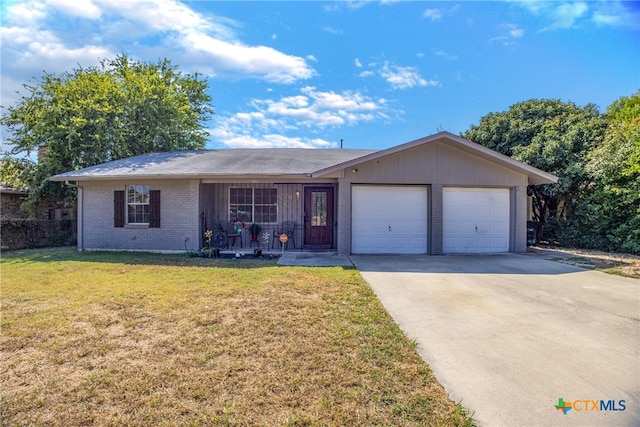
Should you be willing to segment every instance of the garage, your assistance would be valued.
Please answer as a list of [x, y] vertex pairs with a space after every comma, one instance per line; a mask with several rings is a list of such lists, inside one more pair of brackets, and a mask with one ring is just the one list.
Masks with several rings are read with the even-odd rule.
[[510, 234], [510, 190], [506, 188], [470, 188], [444, 187], [443, 192], [443, 253], [498, 253], [509, 252]]
[[427, 186], [396, 186], [352, 185], [352, 253], [373, 254], [379, 253], [392, 254], [400, 254], [405, 253], [420, 254], [427, 253]]

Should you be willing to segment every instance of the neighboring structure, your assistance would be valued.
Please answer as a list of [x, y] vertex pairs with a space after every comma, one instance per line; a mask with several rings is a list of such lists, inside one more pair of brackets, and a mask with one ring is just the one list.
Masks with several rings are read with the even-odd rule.
[[[31, 216], [23, 207], [28, 195], [28, 190], [22, 189], [17, 189], [0, 185], [0, 217], [4, 219], [26, 219]], [[36, 208], [35, 219], [64, 220], [75, 220], [75, 207], [70, 207], [66, 208], [52, 207], [44, 203], [39, 203]]]
[[[557, 182], [556, 177], [450, 133], [444, 132], [381, 151], [336, 149], [230, 149], [146, 154], [54, 176], [51, 180], [67, 182], [78, 187], [78, 249], [173, 251], [200, 249], [205, 229], [225, 229], [237, 218], [236, 226], [258, 223], [270, 235], [269, 246], [273, 245], [272, 232], [281, 230], [283, 221], [296, 222], [291, 236], [298, 248], [335, 250], [340, 253], [421, 253], [425, 254], [526, 252], [527, 186]], [[239, 233], [244, 248], [251, 246], [249, 232]]]
[[28, 218], [28, 213], [22, 207], [23, 204], [28, 194], [28, 191], [23, 189], [16, 189], [2, 185], [0, 185], [0, 217], [4, 219], [17, 219]]

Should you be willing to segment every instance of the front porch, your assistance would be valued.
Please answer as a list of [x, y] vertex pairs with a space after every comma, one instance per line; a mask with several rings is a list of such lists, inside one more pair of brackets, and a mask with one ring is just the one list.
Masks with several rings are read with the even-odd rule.
[[281, 235], [286, 235], [285, 251], [321, 250], [328, 251], [335, 250], [336, 222], [335, 183], [268, 183], [239, 182], [235, 183], [200, 183], [200, 230], [202, 247], [209, 247], [236, 252], [253, 254], [253, 249], [278, 252], [282, 251]]

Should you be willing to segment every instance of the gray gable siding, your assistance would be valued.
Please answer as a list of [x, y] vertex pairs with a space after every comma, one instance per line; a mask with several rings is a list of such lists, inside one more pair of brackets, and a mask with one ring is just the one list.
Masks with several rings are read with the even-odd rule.
[[486, 186], [527, 185], [527, 176], [522, 173], [477, 157], [471, 154], [439, 142], [437, 142], [391, 154], [382, 158], [360, 163], [356, 167], [344, 169], [344, 177], [355, 182], [364, 183], [421, 184], [441, 183], [445, 185], [477, 185], [481, 183]]

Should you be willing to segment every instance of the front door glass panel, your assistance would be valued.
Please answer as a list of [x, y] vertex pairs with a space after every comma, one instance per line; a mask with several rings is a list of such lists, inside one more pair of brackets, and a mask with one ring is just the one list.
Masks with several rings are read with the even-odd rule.
[[312, 226], [323, 226], [323, 227], [327, 225], [327, 194], [325, 191], [319, 192], [314, 191], [311, 195], [312, 213], [311, 218]]

